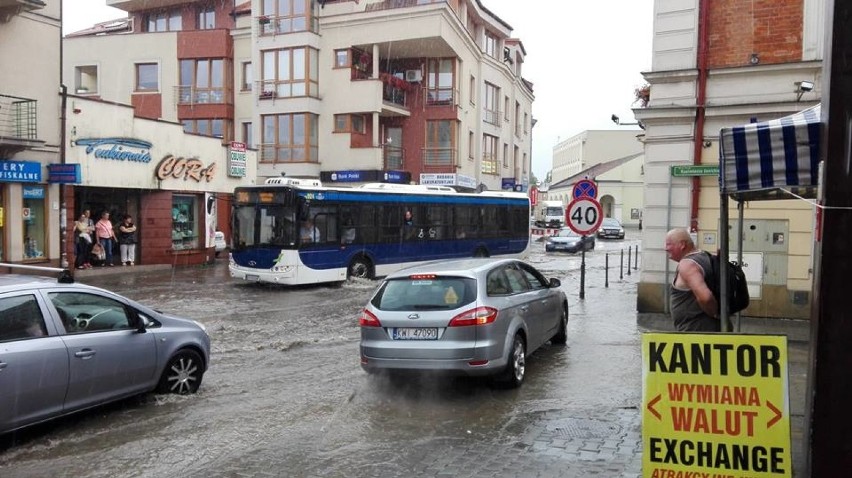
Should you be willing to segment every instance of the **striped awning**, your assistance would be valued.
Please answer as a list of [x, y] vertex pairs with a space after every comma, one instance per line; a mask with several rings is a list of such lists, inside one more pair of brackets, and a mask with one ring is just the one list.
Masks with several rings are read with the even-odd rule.
[[815, 197], [817, 184], [821, 129], [820, 124], [820, 104], [792, 115], [773, 120], [722, 129], [720, 135], [721, 142], [720, 155], [720, 188], [722, 193], [732, 195], [741, 199], [770, 198], [776, 195], [780, 189], [791, 190], [804, 197]]

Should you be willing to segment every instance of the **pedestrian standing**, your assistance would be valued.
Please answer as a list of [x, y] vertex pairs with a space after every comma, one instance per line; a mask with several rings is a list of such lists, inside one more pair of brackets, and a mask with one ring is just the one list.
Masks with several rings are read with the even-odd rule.
[[109, 219], [110, 214], [106, 211], [102, 212], [100, 220], [95, 224], [96, 242], [103, 247], [105, 255], [105, 264], [111, 267], [114, 266], [112, 253], [113, 249], [113, 242], [115, 239], [115, 235], [112, 224]]
[[89, 220], [86, 214], [83, 212], [75, 223], [75, 268], [80, 269], [92, 268], [89, 262], [89, 256], [93, 239], [92, 240], [93, 227], [89, 227]]
[[123, 266], [134, 266], [136, 239], [136, 234], [137, 228], [134, 223], [131, 215], [126, 214], [122, 222], [119, 226], [119, 238], [121, 261]]
[[671, 286], [670, 309], [676, 331], [711, 332], [721, 332], [721, 324], [718, 314], [719, 308], [716, 300], [706, 282], [706, 278], [711, 266], [709, 255], [696, 248], [689, 234], [685, 229], [679, 228], [667, 232], [665, 243], [665, 249], [670, 259], [678, 263]]

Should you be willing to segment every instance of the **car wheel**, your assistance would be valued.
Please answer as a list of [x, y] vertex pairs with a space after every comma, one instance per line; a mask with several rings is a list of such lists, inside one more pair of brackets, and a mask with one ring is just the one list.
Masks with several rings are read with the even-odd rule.
[[525, 375], [525, 346], [523, 338], [520, 334], [515, 334], [513, 341], [512, 348], [509, 355], [509, 360], [503, 372], [498, 376], [497, 381], [501, 384], [509, 388], [515, 388], [520, 387], [523, 382]]
[[198, 389], [201, 383], [203, 376], [203, 365], [201, 357], [198, 353], [193, 350], [186, 349], [180, 351], [170, 359], [160, 379], [157, 389], [157, 393], [173, 393], [181, 395], [195, 393]]
[[556, 334], [552, 337], [551, 342], [554, 344], [567, 344], [567, 334], [568, 314], [564, 305], [561, 311], [559, 327]]
[[348, 268], [347, 274], [348, 278], [369, 279], [373, 279], [372, 264], [370, 260], [363, 256], [359, 256], [353, 259]]

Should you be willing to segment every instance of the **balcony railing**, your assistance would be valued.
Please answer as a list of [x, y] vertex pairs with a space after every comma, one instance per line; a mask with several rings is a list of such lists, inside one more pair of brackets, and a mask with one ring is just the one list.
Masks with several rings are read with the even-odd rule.
[[212, 104], [230, 104], [231, 100], [230, 89], [223, 87], [205, 88], [201, 88], [193, 86], [176, 86], [175, 88], [177, 101], [179, 105]]
[[295, 146], [270, 143], [264, 143], [259, 145], [260, 155], [260, 162], [266, 162], [279, 163], [318, 162], [318, 148], [314, 146], [295, 145]]
[[37, 100], [6, 95], [0, 95], [0, 137], [4, 137], [25, 140], [33, 140], [37, 139]]
[[318, 32], [318, 19], [309, 13], [305, 15], [289, 16], [259, 15], [256, 19], [258, 26], [258, 36], [270, 36], [307, 31]]
[[500, 126], [500, 116], [501, 112], [499, 110], [495, 110], [485, 109], [484, 112], [484, 120], [485, 122], [496, 126]]
[[385, 145], [383, 148], [384, 166], [384, 170], [402, 170], [404, 166], [404, 149], [398, 146]]
[[308, 96], [318, 98], [318, 82], [311, 80], [283, 81], [275, 80], [262, 80], [256, 82], [256, 86], [254, 89], [257, 95], [258, 99], [271, 99], [280, 98], [303, 97]]
[[439, 3], [448, 3], [447, 0], [383, 0], [385, 1], [368, 4], [366, 7], [366, 11], [374, 11], [408, 7]]
[[404, 90], [386, 85], [383, 89], [383, 101], [394, 104], [404, 107], [406, 106], [406, 93]]
[[453, 106], [457, 104], [456, 99], [458, 95], [458, 91], [449, 86], [445, 88], [427, 88], [424, 92], [426, 99], [426, 106]]
[[455, 166], [455, 159], [456, 153], [455, 148], [449, 147], [426, 147], [422, 149], [422, 158], [424, 166], [433, 168], [437, 167], [450, 168]]

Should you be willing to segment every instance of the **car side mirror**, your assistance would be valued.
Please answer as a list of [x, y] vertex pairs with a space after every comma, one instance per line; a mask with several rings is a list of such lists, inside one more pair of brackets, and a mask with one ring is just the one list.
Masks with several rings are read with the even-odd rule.
[[561, 286], [561, 282], [559, 279], [555, 278], [550, 278], [549, 285], [550, 288], [558, 288]]
[[143, 316], [135, 312], [136, 328], [137, 333], [146, 333], [147, 329], [148, 323], [144, 316]]

